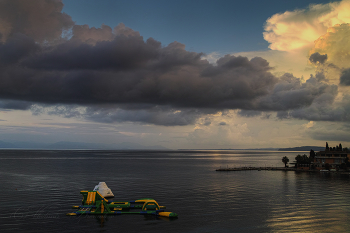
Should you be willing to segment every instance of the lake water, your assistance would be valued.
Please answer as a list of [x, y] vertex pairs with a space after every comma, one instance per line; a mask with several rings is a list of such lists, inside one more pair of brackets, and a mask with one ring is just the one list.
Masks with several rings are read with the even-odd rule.
[[[74, 150], [58, 151], [32, 150], [0, 150], [1, 204], [0, 220], [1, 232], [217, 232], [350, 232], [350, 177], [346, 175], [276, 171], [256, 171], [218, 172], [214, 170], [223, 167], [258, 166], [283, 166], [282, 157], [287, 155], [291, 162], [298, 153], [294, 152], [242, 151], [100, 151]], [[173, 220], [140, 215], [98, 216], [65, 216], [72, 211], [71, 206], [80, 204], [82, 197], [80, 191], [94, 188], [100, 181], [106, 182], [115, 195], [114, 200], [127, 201], [148, 197], [153, 198], [161, 205], [165, 205], [168, 211], [177, 213], [179, 217]]]

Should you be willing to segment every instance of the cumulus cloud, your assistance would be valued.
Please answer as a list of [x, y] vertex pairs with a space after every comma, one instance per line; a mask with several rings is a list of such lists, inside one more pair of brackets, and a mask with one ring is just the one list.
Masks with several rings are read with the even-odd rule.
[[94, 44], [98, 41], [109, 41], [113, 40], [114, 36], [113, 32], [111, 27], [108, 26], [103, 24], [100, 28], [91, 27], [91, 28], [87, 25], [74, 25], [72, 29], [72, 35], [73, 33], [72, 39], [75, 40], [79, 40], [86, 43], [90, 44]]
[[[226, 55], [219, 58], [214, 64], [202, 58], [205, 54], [187, 51], [184, 44], [173, 42], [166, 46], [152, 38], [145, 39], [137, 32], [121, 23], [113, 29], [105, 25], [100, 28], [91, 28], [86, 25], [73, 25], [69, 16], [61, 13], [62, 5], [61, 1], [38, 1], [27, 9], [25, 1], [14, 1], [10, 3], [0, 0], [0, 4], [7, 9], [14, 9], [27, 13], [21, 18], [15, 18], [0, 16], [0, 31], [4, 36], [0, 48], [0, 98], [5, 101], [0, 107], [14, 109], [31, 109], [34, 114], [46, 113], [107, 123], [129, 121], [170, 126], [193, 124], [201, 117], [228, 109], [241, 109], [240, 115], [253, 115], [265, 111], [289, 111], [313, 106], [322, 100], [332, 103], [337, 93], [337, 87], [324, 82], [325, 78], [320, 73], [304, 82], [290, 73], [277, 77], [271, 73], [272, 68], [266, 60], [260, 57], [249, 58], [242, 56]], [[326, 60], [322, 52], [315, 51], [311, 60], [324, 64]], [[62, 32], [71, 26], [72, 38], [62, 38]], [[12, 26], [6, 31], [3, 25], [21, 24], [22, 20], [27, 20], [26, 27]], [[35, 20], [43, 18], [50, 18], [42, 25]], [[301, 113], [294, 112], [288, 116], [302, 117]], [[39, 16], [34, 17], [32, 11], [36, 7], [41, 8], [35, 13]], [[209, 118], [203, 122], [204, 126], [212, 124]], [[46, 29], [48, 25], [53, 28]]]
[[[83, 26], [73, 28], [73, 36], [69, 39], [53, 43], [37, 43], [41, 40], [20, 32], [9, 35], [5, 41], [0, 44], [0, 98], [4, 100], [25, 101], [37, 104], [24, 106], [11, 104], [1, 106], [8, 108], [19, 109], [30, 108], [34, 114], [41, 114], [41, 106], [56, 106], [48, 112], [66, 117], [78, 117], [94, 121], [109, 122], [132, 121], [164, 125], [181, 125], [192, 124], [201, 116], [207, 114], [208, 109], [214, 113], [223, 109], [229, 109], [243, 107], [256, 98], [268, 94], [278, 80], [275, 76], [270, 73], [271, 68], [266, 60], [258, 57], [250, 59], [246, 57], [227, 55], [217, 60], [216, 64], [211, 64], [207, 61], [202, 59], [203, 53], [187, 52], [184, 45], [177, 42], [171, 43], [167, 46], [162, 46], [160, 42], [150, 38], [145, 41], [140, 34], [120, 23], [113, 31], [107, 26], [103, 26], [100, 30]], [[77, 110], [76, 105], [81, 106], [84, 110]], [[104, 41], [105, 35], [98, 37], [99, 33], [107, 35]]]
[[[242, 101], [248, 101], [267, 94], [277, 81], [276, 77], [270, 73], [271, 68], [266, 60], [257, 57], [250, 60], [246, 57], [227, 55], [219, 59], [215, 66], [206, 61], [201, 59], [201, 53], [187, 52], [183, 44], [174, 42], [164, 47], [158, 42], [151, 38], [145, 40], [137, 33], [133, 33], [129, 30], [127, 34], [118, 33], [112, 41], [99, 41], [94, 45], [75, 40], [69, 40], [58, 45], [36, 48], [32, 42], [33, 49], [19, 53], [15, 58], [16, 63], [10, 66], [4, 66], [1, 71], [0, 98], [22, 99], [44, 103], [91, 104], [103, 104], [107, 103], [116, 104], [133, 104], [170, 105], [174, 107], [213, 108], [217, 109], [242, 107]], [[1, 49], [9, 47], [10, 38], [0, 47], [0, 57], [6, 57], [8, 49]]]
[[343, 71], [340, 77], [340, 85], [349, 86], [350, 86], [350, 69], [347, 69]]
[[2, 36], [0, 40], [5, 41], [14, 34], [19, 33], [24, 34], [32, 38], [36, 41], [40, 42], [56, 40], [60, 38], [63, 31], [70, 29], [74, 24], [70, 16], [61, 12], [64, 4], [59, 0], [48, 1], [48, 0], [27, 1], [15, 0], [7, 1], [9, 0], [0, 0], [0, 33]]
[[25, 101], [7, 100], [0, 100], [0, 109], [15, 110], [28, 110], [32, 108], [33, 104], [33, 103]]
[[33, 53], [37, 52], [41, 49], [40, 48], [35, 42], [33, 39], [23, 34], [17, 33], [15, 33], [11, 38], [10, 36], [6, 42], [7, 43], [0, 43], [0, 66], [3, 65], [8, 65], [13, 63], [17, 63], [21, 58], [28, 56]]
[[312, 121], [331, 121], [346, 122], [350, 121], [350, 95], [345, 95], [338, 101], [334, 101], [334, 96], [329, 95], [325, 94], [325, 95], [321, 96], [314, 101], [310, 106], [304, 108], [289, 110], [291, 111], [285, 111], [277, 116], [282, 119], [285, 118], [289, 118], [304, 119]]
[[329, 102], [331, 104], [334, 100], [338, 93], [338, 89], [336, 85], [330, 85], [326, 83], [321, 82], [312, 76], [305, 82], [302, 82], [301, 79], [295, 77], [291, 74], [287, 73], [280, 77], [280, 81], [275, 85], [273, 90], [270, 95], [265, 96], [261, 97], [257, 103], [256, 108], [260, 108], [261, 110], [284, 111], [292, 109], [298, 109], [310, 106], [312, 104], [320, 100]]
[[[312, 121], [350, 121], [349, 115], [350, 113], [348, 89], [345, 88], [350, 85], [350, 77], [349, 73], [350, 63], [350, 58], [349, 54], [350, 48], [350, 44], [348, 39], [350, 35], [350, 24], [345, 23], [341, 24], [336, 24], [329, 27], [326, 32], [318, 37], [309, 53], [309, 60], [316, 68], [316, 75], [311, 75], [310, 79], [306, 81], [305, 85], [312, 80], [312, 87], [314, 91], [318, 92], [317, 96], [308, 104], [303, 107], [293, 108], [286, 110], [281, 109], [277, 116], [282, 119], [285, 118], [289, 118], [304, 119]], [[345, 9], [349, 3], [350, 2], [339, 2]], [[344, 12], [344, 14], [337, 15], [336, 17], [345, 19]], [[307, 101], [308, 97], [302, 99]]]
[[[343, 124], [339, 126], [335, 126], [334, 122], [323, 126], [315, 127], [309, 129], [308, 133], [310, 137], [316, 140], [327, 141], [329, 142], [332, 141], [336, 143], [341, 142], [349, 142], [350, 138], [349, 125], [345, 124]], [[328, 133], [323, 133], [326, 132]]]
[[[315, 76], [316, 80], [319, 81], [326, 81], [327, 83], [328, 79], [326, 79], [325, 74], [322, 72], [317, 72]], [[313, 77], [312, 73], [311, 76], [312, 77]]]
[[274, 50], [291, 51], [298, 49], [313, 48], [314, 41], [327, 32], [328, 28], [336, 24], [350, 23], [350, 2], [346, 0], [338, 2], [334, 2], [326, 4], [314, 4], [305, 9], [299, 9], [292, 11], [287, 11], [283, 13], [279, 13], [274, 15], [268, 19], [265, 26], [264, 39], [270, 43], [270, 48]]
[[350, 86], [350, 77], [349, 73], [350, 63], [350, 56], [348, 51], [350, 51], [350, 43], [348, 38], [350, 37], [350, 24], [338, 24], [329, 28], [325, 34], [321, 36], [315, 41], [315, 45], [310, 51], [310, 61], [316, 66], [317, 76], [325, 81], [335, 84], [343, 86]]
[[327, 64], [333, 64], [333, 67], [346, 68], [350, 68], [350, 55], [348, 51], [350, 51], [350, 42], [348, 38], [350, 37], [350, 24], [338, 24], [328, 28], [327, 32], [319, 37], [315, 42], [314, 47], [310, 50], [310, 54], [327, 54]]
[[23, 61], [21, 65], [25, 67], [36, 69], [57, 70], [96, 70], [111, 69], [120, 71], [120, 70], [141, 68], [157, 57], [160, 44], [152, 39], [151, 38], [144, 42], [142, 36], [136, 36], [128, 37], [121, 35], [123, 36], [118, 36], [112, 41], [107, 41], [97, 42], [96, 45], [92, 45], [71, 40], [54, 47], [46, 52], [34, 54]]
[[[156, 106], [144, 109], [136, 109], [120, 108], [120, 106], [95, 106], [83, 107], [75, 105], [59, 105], [51, 106], [33, 105], [31, 108], [32, 112], [37, 115], [44, 113], [51, 115], [58, 115], [67, 118], [79, 118], [102, 123], [129, 122], [137, 122], [149, 124], [153, 124], [167, 126], [182, 126], [196, 123], [197, 119], [201, 117], [204, 114], [210, 114], [218, 112], [212, 109], [201, 110], [201, 111], [194, 109], [185, 109], [181, 110], [175, 109], [169, 106]], [[211, 125], [210, 119], [206, 118], [203, 123], [203, 125]]]
[[242, 52], [233, 54], [236, 56], [245, 56], [250, 59], [258, 56], [263, 58], [267, 60], [272, 68], [271, 72], [276, 76], [280, 76], [287, 72], [292, 74], [297, 77], [307, 77], [314, 72], [314, 68], [307, 63], [305, 59], [308, 51], [291, 52], [274, 50], [267, 50], [265, 51], [260, 51]]
[[317, 52], [312, 54], [311, 53], [310, 59], [309, 57], [310, 62], [314, 63], [318, 63], [316, 62], [323, 64], [327, 59], [327, 54], [321, 55], [321, 54]]
[[261, 116], [262, 114], [262, 112], [261, 111], [251, 110], [240, 110], [236, 113], [240, 116], [248, 117], [252, 117]]

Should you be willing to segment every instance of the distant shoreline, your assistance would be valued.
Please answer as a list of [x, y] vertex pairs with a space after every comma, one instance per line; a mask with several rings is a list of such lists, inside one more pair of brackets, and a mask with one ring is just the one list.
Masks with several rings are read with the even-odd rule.
[[300, 147], [284, 148], [257, 148], [251, 149], [253, 148], [245, 149], [177, 149], [180, 150], [189, 150], [187, 151], [194, 150], [239, 150], [250, 151], [254, 150], [277, 151], [296, 151], [303, 152], [310, 151], [311, 149], [315, 151], [319, 151], [324, 150], [324, 147], [316, 146], [304, 146]]
[[[312, 149], [302, 148], [271, 148], [239, 149], [171, 149], [165, 148], [167, 149], [163, 149], [153, 148], [155, 149], [147, 148], [134, 148], [136, 149], [130, 148], [48, 148], [50, 147], [44, 148], [28, 148], [22, 147], [24, 148], [12, 147], [14, 148], [8, 147], [0, 147], [0, 150], [77, 150], [98, 151], [267, 151], [280, 152], [278, 151], [285, 152], [308, 152]], [[315, 152], [324, 150], [324, 148], [322, 147], [312, 147]]]
[[301, 147], [285, 148], [281, 148], [277, 151], [308, 151], [312, 150], [317, 151], [321, 151], [325, 149], [324, 145], [323, 147], [317, 146], [303, 146]]

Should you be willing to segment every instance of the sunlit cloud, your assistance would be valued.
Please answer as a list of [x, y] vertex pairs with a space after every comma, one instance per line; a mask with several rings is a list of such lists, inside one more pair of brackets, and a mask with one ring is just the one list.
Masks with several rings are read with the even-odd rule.
[[345, 0], [338, 2], [334, 2], [326, 4], [319, 4], [311, 5], [305, 9], [299, 9], [292, 11], [287, 11], [283, 13], [279, 13], [272, 16], [268, 19], [265, 26], [264, 39], [270, 43], [270, 48], [274, 50], [289, 51], [312, 48], [315, 40], [326, 33], [328, 28], [334, 26], [335, 24], [350, 23], [350, 2]]

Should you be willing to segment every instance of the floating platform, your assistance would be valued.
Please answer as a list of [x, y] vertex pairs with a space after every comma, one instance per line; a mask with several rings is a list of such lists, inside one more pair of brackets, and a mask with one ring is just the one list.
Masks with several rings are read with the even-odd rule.
[[[105, 198], [97, 191], [82, 191], [80, 192], [83, 196], [82, 205], [77, 206], [73, 206], [74, 209], [79, 209], [75, 212], [66, 214], [67, 216], [86, 215], [86, 214], [93, 215], [113, 215], [130, 214], [151, 215], [172, 218], [178, 217], [177, 213], [170, 212], [166, 212], [163, 210], [167, 207], [161, 206], [153, 199], [149, 198], [145, 198], [133, 201], [126, 202], [122, 201], [110, 201]], [[140, 211], [131, 211], [135, 209], [140, 209]]]

